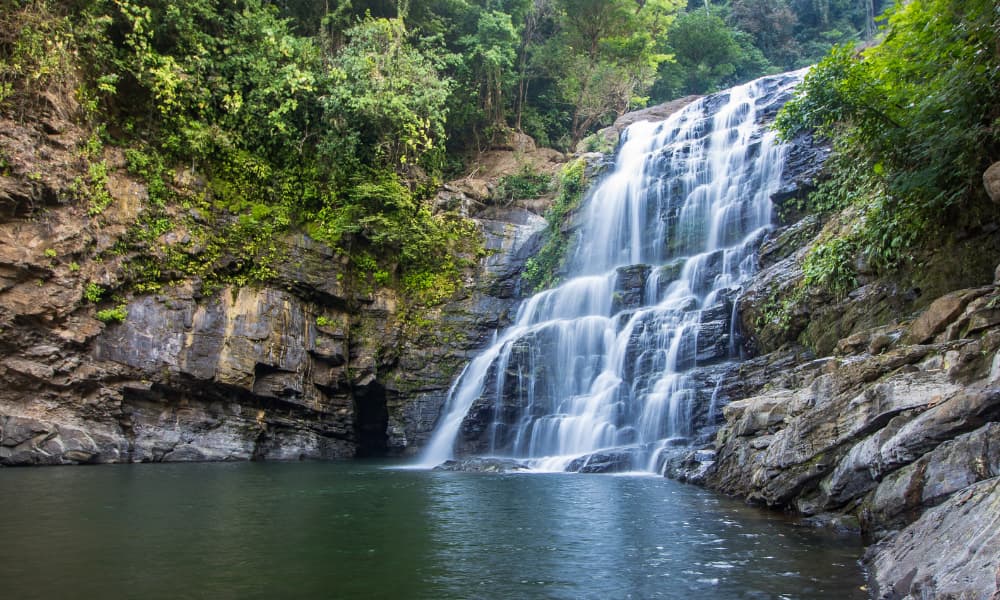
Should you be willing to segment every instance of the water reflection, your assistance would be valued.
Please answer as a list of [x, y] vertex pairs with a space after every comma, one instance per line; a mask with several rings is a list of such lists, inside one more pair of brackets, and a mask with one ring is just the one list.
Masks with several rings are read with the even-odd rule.
[[0, 494], [5, 506], [0, 528], [0, 575], [6, 598], [98, 597], [103, 598], [555, 598], [863, 598], [860, 573], [854, 562], [860, 551], [859, 543], [791, 527], [774, 515], [756, 512], [698, 489], [659, 478], [564, 475], [495, 475], [393, 470], [372, 463], [148, 465], [0, 470]]
[[488, 597], [603, 598], [864, 598], [855, 561], [860, 549], [855, 541], [794, 528], [777, 516], [758, 512], [699, 490], [655, 477], [578, 476], [561, 474], [488, 476], [437, 472], [427, 518], [433, 529], [437, 562], [446, 570], [434, 591], [446, 597], [465, 597], [470, 584], [490, 590]]

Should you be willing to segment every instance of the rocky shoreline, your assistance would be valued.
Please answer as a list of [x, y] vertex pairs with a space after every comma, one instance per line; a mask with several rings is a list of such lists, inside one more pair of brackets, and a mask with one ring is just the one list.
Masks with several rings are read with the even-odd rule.
[[[996, 600], [1000, 593], [1000, 266], [989, 284], [949, 291], [950, 283], [929, 284], [922, 303], [917, 294], [889, 281], [868, 279], [845, 298], [817, 297], [801, 301], [781, 328], [767, 319], [776, 291], [792, 289], [802, 276], [801, 265], [806, 248], [823, 227], [809, 216], [774, 232], [761, 255], [762, 269], [737, 302], [750, 347], [772, 349], [733, 368], [722, 380], [729, 401], [723, 410], [723, 422], [712, 444], [673, 458], [664, 473], [758, 505], [799, 515], [809, 524], [857, 532], [870, 544], [863, 558], [872, 598], [968, 598]], [[946, 267], [947, 260], [964, 260], [981, 249], [980, 259], [996, 259], [994, 234], [988, 231], [968, 239], [962, 255], [945, 255], [930, 271], [958, 280], [963, 275]]]
[[[688, 457], [686, 466], [674, 474], [759, 505], [801, 514], [815, 524], [855, 530], [872, 544], [863, 559], [874, 598], [994, 598], [1000, 591], [1000, 511], [1000, 338], [1000, 292], [996, 286], [966, 290], [940, 298], [911, 323], [861, 332], [843, 340], [836, 355], [797, 363], [786, 370], [787, 353], [777, 352], [742, 364], [732, 376], [764, 385], [724, 407], [725, 421], [710, 451]], [[696, 465], [702, 472], [689, 476]]]

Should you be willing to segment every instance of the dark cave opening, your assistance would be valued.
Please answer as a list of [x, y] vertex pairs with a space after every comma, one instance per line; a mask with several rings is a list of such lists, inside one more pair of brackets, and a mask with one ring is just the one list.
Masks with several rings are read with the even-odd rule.
[[387, 455], [388, 443], [387, 429], [388, 425], [388, 413], [385, 387], [375, 381], [363, 386], [355, 387], [353, 391], [355, 414], [355, 431], [357, 442], [356, 457], [378, 457]]

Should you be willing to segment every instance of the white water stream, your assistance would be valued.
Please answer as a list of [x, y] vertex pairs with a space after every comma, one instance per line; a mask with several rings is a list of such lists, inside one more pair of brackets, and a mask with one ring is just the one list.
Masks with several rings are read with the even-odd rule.
[[[700, 367], [737, 358], [732, 304], [739, 287], [754, 271], [756, 249], [771, 225], [771, 196], [779, 187], [785, 154], [774, 133], [760, 123], [762, 107], [786, 96], [802, 75], [796, 73], [758, 80], [697, 101], [661, 122], [639, 122], [626, 129], [612, 170], [591, 193], [584, 205], [578, 241], [570, 263], [571, 278], [558, 287], [536, 294], [521, 305], [514, 324], [497, 335], [496, 341], [470, 362], [453, 385], [434, 434], [420, 461], [430, 467], [455, 456], [456, 446], [484, 454], [517, 458], [540, 470], [577, 470], [597, 453], [627, 453], [633, 469], [658, 471], [660, 451], [667, 445], [690, 440], [714, 415], [718, 383], [698, 376]], [[492, 424], [476, 440], [461, 431], [472, 410], [481, 417], [492, 406]]]

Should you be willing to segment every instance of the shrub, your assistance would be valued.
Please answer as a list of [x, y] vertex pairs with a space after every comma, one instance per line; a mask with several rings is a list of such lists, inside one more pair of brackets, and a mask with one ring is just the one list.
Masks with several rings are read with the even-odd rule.
[[99, 310], [96, 314], [96, 318], [100, 321], [106, 323], [117, 323], [122, 322], [128, 317], [127, 308], [124, 304], [113, 308]]

